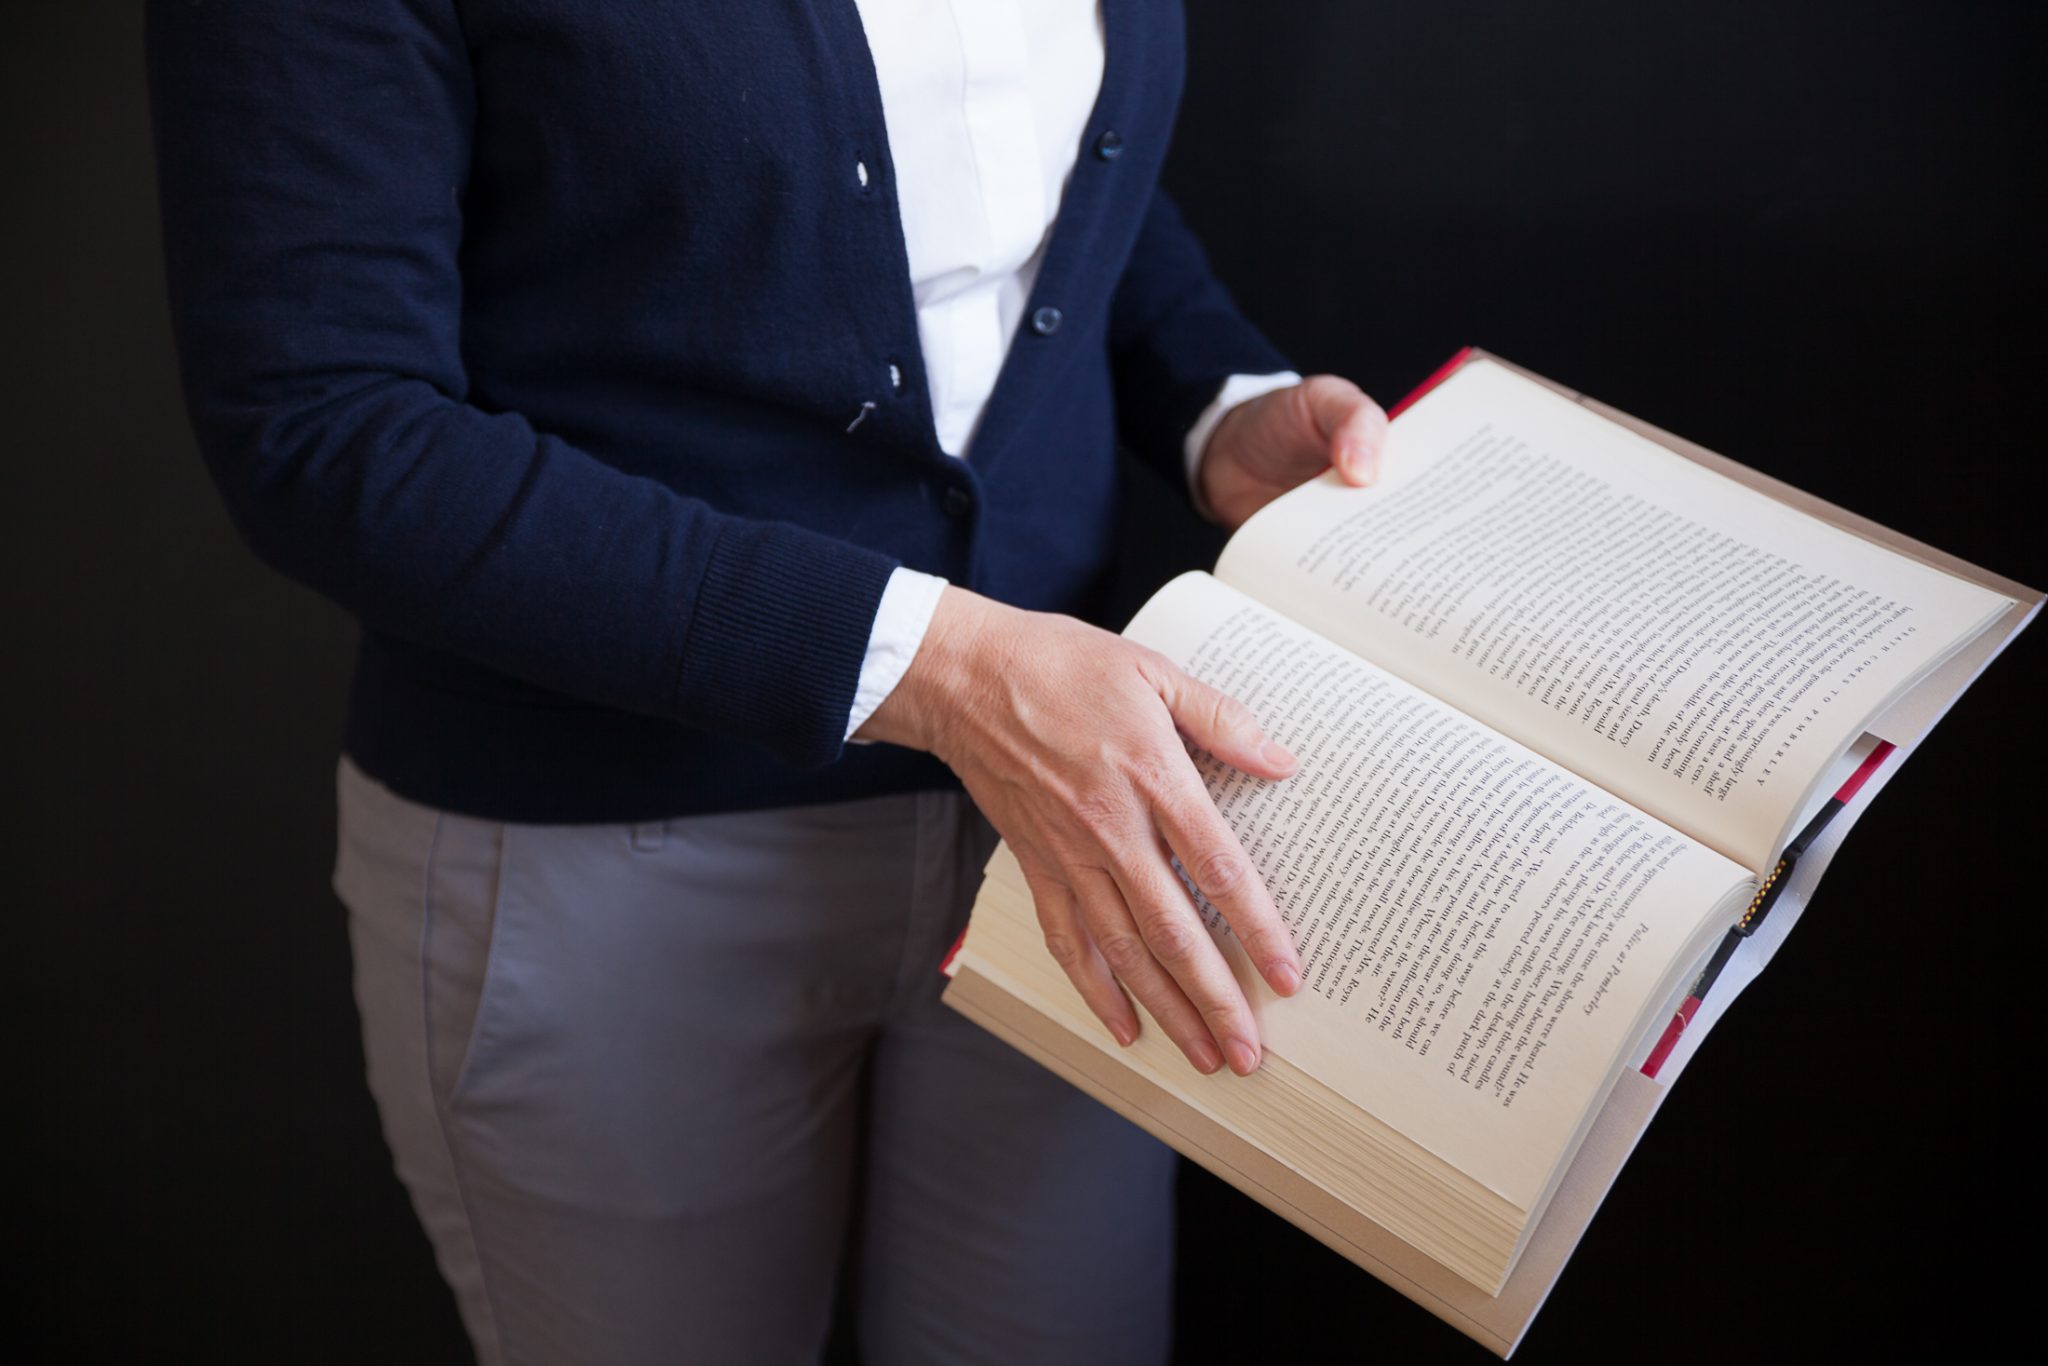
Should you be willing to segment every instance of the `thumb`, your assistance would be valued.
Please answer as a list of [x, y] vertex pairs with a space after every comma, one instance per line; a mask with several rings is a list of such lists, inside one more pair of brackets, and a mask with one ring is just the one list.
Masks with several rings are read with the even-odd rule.
[[1278, 780], [1293, 776], [1299, 766], [1297, 758], [1265, 734], [1252, 712], [1242, 702], [1194, 678], [1162, 658], [1156, 677], [1158, 689], [1177, 727], [1189, 740], [1223, 761], [1255, 776]]
[[1299, 391], [1311, 422], [1323, 444], [1323, 454], [1348, 484], [1359, 485], [1372, 483], [1378, 476], [1382, 450], [1389, 425], [1386, 413], [1353, 382], [1336, 375], [1317, 375], [1303, 382]]

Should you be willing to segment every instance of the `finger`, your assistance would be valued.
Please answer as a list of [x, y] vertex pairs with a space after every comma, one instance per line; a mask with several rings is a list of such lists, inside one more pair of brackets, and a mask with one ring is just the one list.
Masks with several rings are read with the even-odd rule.
[[1370, 484], [1377, 478], [1388, 425], [1386, 412], [1349, 380], [1333, 375], [1318, 375], [1304, 382], [1300, 391], [1311, 420], [1323, 444], [1329, 461], [1346, 481], [1354, 485]]
[[1143, 850], [1129, 847], [1109, 851], [1117, 860], [1111, 869], [1125, 903], [1152, 957], [1173, 979], [1237, 1074], [1247, 1075], [1259, 1065], [1258, 1027], [1240, 986], [1187, 892], [1152, 839], [1147, 838]]
[[1133, 918], [1116, 882], [1103, 868], [1072, 868], [1070, 884], [1087, 926], [1106, 963], [1198, 1071], [1210, 1075], [1223, 1065], [1224, 1057], [1202, 1016], [1155, 957]]
[[1201, 748], [1229, 764], [1255, 776], [1277, 780], [1291, 777], [1298, 769], [1298, 760], [1282, 745], [1268, 737], [1251, 712], [1242, 702], [1192, 677], [1162, 656], [1148, 656], [1145, 665], [1148, 677], [1166, 705], [1177, 729]]
[[1160, 798], [1154, 813], [1169, 846], [1196, 889], [1221, 913], [1259, 973], [1278, 995], [1291, 996], [1300, 985], [1300, 962], [1290, 934], [1253, 862], [1191, 768], [1184, 782]]
[[1084, 1001], [1121, 1045], [1128, 1046], [1136, 1039], [1140, 1027], [1135, 1012], [1081, 919], [1071, 889], [1042, 869], [1026, 866], [1023, 871], [1033, 895], [1048, 952], [1068, 977]]

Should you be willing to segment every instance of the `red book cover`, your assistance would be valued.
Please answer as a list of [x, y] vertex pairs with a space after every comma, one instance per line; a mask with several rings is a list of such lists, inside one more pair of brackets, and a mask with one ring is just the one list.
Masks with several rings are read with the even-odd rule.
[[1388, 410], [1389, 420], [1395, 418], [1456, 371], [1468, 358], [1473, 348], [1468, 345], [1459, 350], [1420, 384]]

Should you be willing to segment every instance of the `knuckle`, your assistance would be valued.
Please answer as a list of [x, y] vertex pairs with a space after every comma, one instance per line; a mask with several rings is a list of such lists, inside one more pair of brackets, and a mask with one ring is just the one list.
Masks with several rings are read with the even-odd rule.
[[1207, 851], [1198, 857], [1195, 867], [1190, 870], [1196, 884], [1211, 901], [1232, 897], [1244, 888], [1251, 876], [1249, 859], [1239, 850], [1228, 848], [1215, 848]]
[[1164, 653], [1152, 647], [1125, 640], [1124, 645], [1130, 655], [1141, 667], [1162, 670], [1169, 672], [1177, 672], [1176, 668]]
[[1164, 964], [1172, 965], [1186, 963], [1196, 954], [1199, 941], [1198, 933], [1186, 920], [1176, 917], [1159, 916], [1149, 919], [1144, 928], [1144, 935], [1154, 957]]
[[1216, 695], [1216, 716], [1220, 725], [1230, 730], [1254, 724], [1255, 719], [1249, 707], [1237, 698], [1219, 691]]
[[1212, 733], [1220, 737], [1228, 737], [1238, 730], [1242, 721], [1249, 719], [1249, 713], [1233, 699], [1221, 693], [1214, 693], [1211, 699], [1210, 726]]
[[1080, 965], [1083, 956], [1078, 941], [1069, 935], [1057, 932], [1048, 932], [1044, 938], [1046, 949], [1055, 962], [1064, 969], [1072, 969]]
[[1362, 391], [1352, 380], [1336, 374], [1321, 374], [1313, 378], [1314, 399], [1341, 413], [1347, 412], [1363, 395]]
[[1091, 832], [1101, 832], [1116, 826], [1127, 812], [1128, 803], [1122, 795], [1107, 789], [1095, 789], [1079, 794], [1073, 802], [1073, 813], [1082, 825]]
[[1215, 999], [1196, 1003], [1198, 1011], [1212, 1035], [1219, 1039], [1243, 1032], [1238, 1017], [1238, 1011], [1235, 1003], [1224, 999]]
[[1163, 654], [1152, 648], [1133, 644], [1129, 646], [1131, 663], [1142, 680], [1155, 692], [1163, 692], [1178, 683], [1182, 677], [1180, 669]]
[[1141, 969], [1151, 956], [1144, 942], [1134, 935], [1120, 934], [1103, 939], [1098, 946], [1105, 960], [1117, 975], [1126, 976]]
[[1176, 775], [1175, 756], [1170, 756], [1156, 749], [1146, 749], [1135, 754], [1126, 761], [1125, 770], [1127, 779], [1136, 790], [1148, 794], [1157, 794], [1167, 790]]
[[1314, 410], [1323, 388], [1316, 381], [1325, 377], [1317, 376], [1306, 382], [1281, 391], [1293, 421], [1307, 425], [1312, 431], [1315, 426]]
[[1286, 957], [1292, 947], [1291, 940], [1280, 927], [1263, 922], [1247, 925], [1239, 936], [1241, 941], [1256, 963], [1264, 964]]

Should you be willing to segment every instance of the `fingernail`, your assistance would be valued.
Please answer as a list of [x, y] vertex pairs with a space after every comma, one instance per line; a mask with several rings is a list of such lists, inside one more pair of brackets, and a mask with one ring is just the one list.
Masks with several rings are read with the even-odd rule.
[[1225, 1049], [1229, 1056], [1231, 1069], [1239, 1076], [1247, 1076], [1257, 1069], [1259, 1060], [1256, 1051], [1241, 1040], [1233, 1038], [1226, 1042]]
[[1262, 745], [1261, 758], [1266, 764], [1292, 772], [1298, 766], [1298, 761], [1292, 753], [1277, 742], [1269, 740]]
[[1283, 962], [1274, 964], [1268, 970], [1268, 979], [1275, 991], [1284, 996], [1293, 994], [1298, 988], [1300, 983], [1299, 975], [1292, 965]]
[[1120, 1045], [1127, 1047], [1134, 1043], [1135, 1035], [1128, 1025], [1121, 1021], [1117, 1021], [1109, 1023], [1109, 1029]]
[[1200, 1040], [1195, 1043], [1190, 1051], [1190, 1058], [1197, 1070], [1206, 1075], [1214, 1073], [1222, 1064], [1222, 1058], [1213, 1044], [1206, 1040]]

